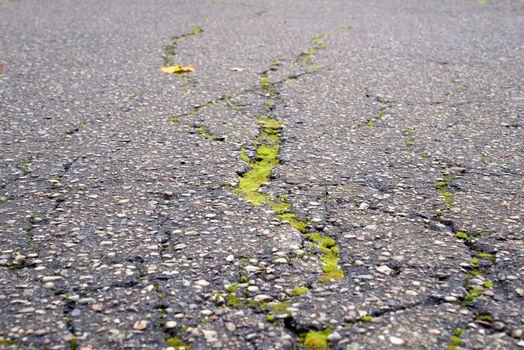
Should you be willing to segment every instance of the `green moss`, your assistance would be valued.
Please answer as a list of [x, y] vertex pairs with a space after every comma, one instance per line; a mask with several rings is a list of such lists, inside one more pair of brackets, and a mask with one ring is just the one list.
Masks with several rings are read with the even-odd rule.
[[203, 33], [203, 29], [201, 27], [197, 26], [198, 27], [194, 27], [191, 33], [196, 36], [201, 35]]
[[27, 175], [31, 173], [32, 171], [31, 166], [32, 162], [36, 159], [35, 157], [32, 157], [28, 158], [21, 158], [16, 167], [22, 171], [24, 175]]
[[249, 281], [248, 277], [243, 275], [240, 277], [240, 283], [248, 283]]
[[191, 29], [191, 31], [179, 36], [173, 37], [166, 41], [164, 48], [164, 52], [162, 57], [164, 66], [168, 66], [168, 65], [172, 64], [171, 59], [175, 55], [175, 51], [179, 43], [191, 37], [200, 35], [203, 33], [203, 29], [198, 26]]
[[270, 90], [273, 86], [273, 84], [270, 79], [269, 76], [265, 75], [261, 78], [261, 79], [260, 83], [263, 89], [267, 91], [268, 90]]
[[461, 344], [461, 339], [459, 337], [455, 336], [451, 336], [450, 338], [450, 342], [451, 341], [453, 345], [458, 346]]
[[462, 306], [470, 306], [475, 299], [483, 295], [483, 291], [479, 290], [472, 290], [466, 295], [464, 303], [462, 303]]
[[275, 320], [275, 316], [271, 314], [270, 314], [266, 316], [266, 321], [270, 322], [274, 322]]
[[226, 305], [230, 307], [239, 307], [243, 306], [243, 304], [241, 300], [235, 295], [230, 293], [228, 296], [228, 299]]
[[331, 237], [323, 236], [317, 233], [313, 233], [315, 234], [307, 234], [306, 237], [318, 244], [322, 247], [325, 248], [330, 248], [335, 246], [336, 245], [336, 241], [332, 238]]
[[307, 51], [301, 54], [297, 57], [297, 61], [305, 63], [309, 65], [311, 65], [314, 63], [311, 61], [311, 57], [316, 54], [318, 50], [314, 48], [309, 48]]
[[492, 262], [495, 262], [496, 260], [495, 256], [493, 254], [480, 252], [479, 254], [478, 252], [478, 257], [482, 259], [488, 259]]
[[444, 198], [444, 203], [449, 207], [451, 207], [453, 203], [453, 197], [452, 193], [447, 191], [443, 188], [439, 188], [437, 192], [438, 192], [438, 194]]
[[368, 323], [366, 322], [371, 322], [372, 320], [372, 316], [368, 315], [362, 317], [361, 316], [360, 321], [364, 322]]
[[216, 135], [210, 134], [204, 127], [200, 127], [195, 130], [197, 130], [199, 134], [200, 134], [205, 137], [204, 138], [213, 140], [218, 141], [224, 141], [224, 137], [223, 137]]
[[464, 331], [463, 329], [457, 328], [454, 332], [454, 333], [450, 338], [450, 340], [452, 344], [448, 346], [448, 350], [455, 350], [457, 346], [459, 346], [461, 345], [461, 341], [460, 337], [463, 333]]
[[493, 289], [493, 282], [489, 281], [487, 281], [483, 283], [483, 287], [491, 289], [492, 287]]
[[183, 340], [175, 336], [173, 337], [166, 339], [167, 344], [172, 347], [176, 350], [190, 350], [192, 346], [185, 344]]
[[2, 346], [9, 347], [23, 344], [21, 341], [17, 340], [7, 339], [0, 337], [0, 346]]
[[307, 224], [301, 219], [294, 214], [290, 213], [281, 213], [277, 215], [283, 220], [289, 222], [290, 225], [299, 231], [303, 233], [307, 232], [308, 228], [307, 229]]
[[493, 320], [491, 314], [487, 313], [480, 313], [475, 316], [475, 320], [485, 321], [488, 322], [492, 322]]
[[289, 316], [290, 312], [287, 309], [291, 307], [291, 302], [287, 301], [283, 301], [285, 302], [276, 302], [268, 303], [267, 306], [273, 313], [278, 315], [283, 314], [288, 314]]
[[[264, 116], [261, 118], [257, 119], [257, 121], [262, 127], [270, 130], [264, 130], [266, 131], [264, 132], [272, 133], [276, 131], [278, 134], [278, 129], [282, 128], [282, 123], [275, 119], [267, 117], [268, 116]], [[275, 129], [273, 130], [272, 131], [271, 129]]]
[[421, 151], [420, 153], [419, 151], [419, 156], [424, 159], [431, 159], [431, 156], [425, 151]]
[[283, 201], [269, 201], [268, 205], [270, 206], [272, 210], [273, 210], [278, 214], [285, 214], [289, 212], [291, 208], [291, 204]]
[[77, 336], [74, 335], [71, 337], [70, 350], [76, 350], [77, 346]]
[[294, 296], [299, 296], [304, 294], [308, 292], [309, 290], [309, 288], [305, 287], [295, 287], [292, 292], [291, 295]]
[[320, 257], [324, 264], [323, 269], [324, 274], [320, 281], [325, 282], [332, 280], [342, 279], [344, 277], [344, 273], [338, 267], [339, 260], [338, 254], [340, 249], [336, 246], [336, 242], [333, 238], [314, 233], [316, 234], [307, 234], [306, 236], [311, 240], [316, 243], [316, 246], [321, 249], [323, 253]]
[[320, 279], [319, 282], [324, 283], [335, 280], [339, 280], [345, 277], [343, 271], [339, 270], [333, 270], [335, 271], [326, 272], [325, 271], [323, 275]]
[[468, 239], [468, 235], [464, 232], [460, 232], [460, 231], [455, 234], [455, 236], [456, 238], [464, 240]]
[[236, 284], [232, 284], [234, 285], [230, 285], [227, 289], [227, 292], [231, 293], [238, 290], [238, 286]]
[[479, 259], [475, 257], [473, 257], [472, 259], [471, 257], [471, 261], [470, 259], [472, 265], [476, 267], [480, 266], [479, 265]]
[[309, 331], [302, 335], [303, 345], [306, 350], [329, 350], [328, 340], [328, 336], [333, 332], [331, 330], [327, 329], [323, 331]]

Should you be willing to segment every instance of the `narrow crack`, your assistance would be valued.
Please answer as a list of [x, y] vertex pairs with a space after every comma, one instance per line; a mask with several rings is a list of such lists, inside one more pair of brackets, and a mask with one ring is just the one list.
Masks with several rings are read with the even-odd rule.
[[162, 58], [164, 66], [168, 66], [175, 63], [171, 61], [176, 54], [176, 50], [179, 44], [184, 41], [192, 37], [199, 36], [203, 33], [202, 27], [196, 26], [188, 32], [184, 34], [177, 36], [172, 37], [166, 41], [165, 45], [164, 45]]
[[[181, 118], [195, 116], [202, 110], [213, 106], [219, 103], [231, 103], [232, 98], [249, 93], [257, 93], [262, 96], [263, 102], [257, 113], [256, 121], [259, 126], [259, 133], [253, 142], [251, 151], [244, 148], [240, 148], [240, 158], [250, 169], [240, 175], [238, 185], [232, 192], [248, 201], [255, 207], [264, 204], [271, 208], [279, 218], [304, 234], [311, 243], [313, 250], [318, 250], [320, 258], [323, 263], [323, 275], [319, 282], [326, 282], [344, 277], [344, 272], [338, 267], [339, 259], [339, 249], [336, 245], [336, 241], [331, 237], [323, 235], [312, 229], [307, 220], [299, 217], [291, 212], [292, 204], [287, 202], [283, 197], [275, 198], [262, 192], [271, 179], [271, 173], [280, 163], [279, 157], [281, 147], [282, 125], [274, 115], [275, 109], [284, 103], [280, 91], [283, 86], [304, 76], [317, 72], [322, 66], [313, 63], [312, 59], [318, 52], [327, 48], [325, 41], [335, 34], [351, 29], [351, 23], [314, 38], [312, 47], [297, 56], [296, 61], [309, 67], [304, 71], [292, 74], [278, 81], [272, 81], [270, 74], [277, 71], [281, 66], [278, 61], [273, 60], [269, 68], [261, 72], [259, 86], [244, 90], [233, 96], [222, 96], [195, 107], [184, 114], [168, 119], [172, 122], [179, 123]], [[250, 299], [247, 293], [240, 297], [236, 295], [237, 286], [230, 286], [227, 294], [215, 293], [216, 297], [230, 307], [242, 307], [246, 306], [258, 313], [270, 311], [267, 317], [267, 322], [274, 322], [275, 318], [282, 318], [286, 320], [292, 316], [287, 309], [292, 305], [287, 298], [281, 301], [273, 301]], [[327, 338], [330, 330], [307, 330], [300, 335], [290, 326], [291, 322], [285, 320], [282, 325], [294, 336], [296, 341], [302, 343], [306, 348], [310, 348], [316, 342], [327, 345]], [[220, 136], [211, 134], [205, 126], [194, 126], [198, 133], [207, 139], [219, 140]], [[244, 284], [249, 280], [241, 265], [239, 272], [239, 284]], [[309, 292], [309, 287], [296, 287], [292, 293], [296, 296]]]

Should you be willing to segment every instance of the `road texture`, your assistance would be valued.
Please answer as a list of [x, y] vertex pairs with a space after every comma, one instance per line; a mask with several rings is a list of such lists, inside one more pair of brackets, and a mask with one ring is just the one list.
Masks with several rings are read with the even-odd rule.
[[[523, 66], [524, 2], [520, 0], [372, 0], [288, 1], [0, 0], [0, 155], [0, 348], [5, 349], [449, 349], [524, 349], [524, 163]], [[194, 73], [165, 74], [161, 66], [193, 66]]]

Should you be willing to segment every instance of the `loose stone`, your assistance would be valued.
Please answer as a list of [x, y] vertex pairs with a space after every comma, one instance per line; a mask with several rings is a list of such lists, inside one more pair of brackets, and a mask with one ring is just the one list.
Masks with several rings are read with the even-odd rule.
[[139, 320], [134, 323], [133, 328], [136, 330], [142, 330], [146, 329], [148, 325], [148, 321], [146, 320]]
[[390, 342], [394, 345], [402, 345], [404, 344], [404, 340], [400, 338], [394, 336], [390, 336], [389, 338]]

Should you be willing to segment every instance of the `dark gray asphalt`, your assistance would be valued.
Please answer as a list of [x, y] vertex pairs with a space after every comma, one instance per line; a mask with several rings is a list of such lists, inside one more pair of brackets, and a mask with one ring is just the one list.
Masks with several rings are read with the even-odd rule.
[[[399, 0], [261, 1], [215, 0], [196, 1], [0, 0], [0, 171], [0, 349], [385, 349], [524, 349], [524, 93], [524, 0]], [[159, 72], [162, 65], [194, 66], [195, 72], [179, 76]]]

